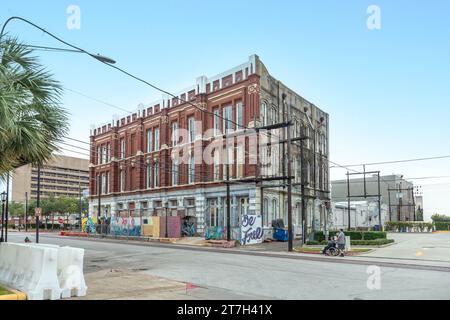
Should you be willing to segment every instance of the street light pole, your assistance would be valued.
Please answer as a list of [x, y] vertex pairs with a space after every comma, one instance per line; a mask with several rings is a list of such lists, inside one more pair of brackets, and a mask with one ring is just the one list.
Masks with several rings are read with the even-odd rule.
[[82, 199], [81, 194], [82, 196], [81, 189], [81, 182], [79, 182], [79, 212], [80, 233], [82, 230]]
[[166, 221], [165, 222], [165, 238], [168, 238], [168, 209], [169, 205], [167, 201], [166, 200], [165, 204]]
[[28, 225], [27, 221], [28, 223], [28, 192], [25, 192], [25, 232], [27, 232]]
[[286, 95], [284, 92], [283, 97], [283, 103], [287, 108], [286, 123], [288, 124], [286, 127], [287, 151], [287, 183], [288, 181], [287, 191], [288, 197], [287, 195], [288, 217], [288, 251], [291, 252], [293, 251], [293, 227], [292, 222], [293, 224], [292, 217], [292, 176], [291, 153], [291, 109], [289, 105], [286, 105]]
[[36, 228], [36, 243], [39, 243], [39, 216], [41, 212], [40, 209], [40, 183], [41, 167], [39, 163], [37, 170], [38, 168], [38, 173], [37, 190], [36, 213], [35, 211]]
[[8, 171], [7, 175], [7, 179], [6, 194], [5, 213], [5, 221], [6, 219], [5, 227], [4, 238], [4, 242], [8, 242], [8, 231], [9, 209], [9, 187], [10, 175]]

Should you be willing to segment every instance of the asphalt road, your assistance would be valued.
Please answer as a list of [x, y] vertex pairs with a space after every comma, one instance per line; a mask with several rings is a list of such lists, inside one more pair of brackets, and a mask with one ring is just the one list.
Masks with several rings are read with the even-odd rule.
[[[62, 237], [40, 234], [41, 243], [66, 245], [85, 249], [85, 273], [108, 269], [129, 269], [168, 279], [191, 283], [220, 294], [216, 296], [209, 296], [204, 298], [227, 298], [260, 299], [264, 298], [281, 299], [398, 299], [406, 300], [419, 299], [450, 299], [450, 272], [386, 266], [379, 262], [379, 269], [349, 261], [349, 263], [336, 263], [325, 261], [316, 261], [259, 256], [248, 254], [228, 254], [199, 250], [188, 250], [174, 246], [162, 246], [114, 243]], [[25, 234], [9, 233], [9, 242], [23, 242]], [[373, 266], [377, 266], [377, 259], [372, 258]], [[376, 270], [380, 270], [380, 278], [376, 277]], [[348, 258], [334, 258], [344, 261]]]

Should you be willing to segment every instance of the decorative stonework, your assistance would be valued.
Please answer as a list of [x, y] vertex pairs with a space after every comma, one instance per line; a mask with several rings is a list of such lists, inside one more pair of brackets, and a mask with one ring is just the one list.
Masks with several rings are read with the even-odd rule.
[[168, 124], [169, 122], [169, 117], [170, 116], [166, 115], [162, 117], [162, 123], [164, 124]]
[[199, 109], [203, 110], [207, 110], [207, 103], [205, 102], [198, 102], [200, 103], [196, 103], [196, 105]]
[[260, 92], [260, 88], [259, 88], [258, 84], [254, 83], [256, 84], [253, 84], [249, 85], [247, 89], [249, 94], [258, 94]]

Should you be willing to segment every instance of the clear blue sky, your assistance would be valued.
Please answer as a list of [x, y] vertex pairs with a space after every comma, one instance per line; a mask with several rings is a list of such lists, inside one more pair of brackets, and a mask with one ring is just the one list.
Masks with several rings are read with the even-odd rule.
[[[1, 21], [13, 15], [26, 17], [66, 40], [90, 51], [114, 57], [120, 66], [170, 91], [178, 91], [193, 84], [197, 76], [216, 74], [243, 62], [253, 53], [258, 54], [273, 75], [330, 114], [331, 122], [331, 160], [342, 164], [372, 162], [430, 156], [450, 155], [448, 123], [450, 119], [450, 2], [445, 0], [417, 1], [396, 0], [346, 1], [166, 1], [50, 1], [2, 0]], [[162, 97], [159, 93], [121, 75], [82, 55], [40, 52], [44, 63], [66, 87], [128, 109], [135, 109], [140, 102], [149, 103]], [[116, 110], [66, 91], [64, 103], [71, 113], [71, 136], [88, 141], [90, 124], [109, 121]], [[385, 174], [398, 173], [410, 177], [450, 175], [450, 159], [395, 165], [368, 168], [380, 170]], [[446, 201], [450, 192], [450, 179], [417, 180], [429, 188], [425, 195], [426, 210], [450, 213], [450, 204]], [[20, 22], [12, 22], [6, 30], [26, 42], [38, 45], [61, 46], [56, 41]], [[371, 30], [366, 27], [367, 7], [374, 4], [381, 8], [381, 30]], [[68, 5], [77, 4], [81, 10], [81, 30], [69, 30], [66, 26]], [[333, 169], [331, 178], [342, 178], [346, 170]]]

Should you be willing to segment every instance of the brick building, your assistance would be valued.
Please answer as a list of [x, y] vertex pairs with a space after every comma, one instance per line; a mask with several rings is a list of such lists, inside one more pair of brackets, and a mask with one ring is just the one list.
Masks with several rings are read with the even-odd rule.
[[[293, 136], [307, 135], [310, 139], [305, 142], [305, 168], [303, 172], [307, 183], [305, 193], [309, 228], [320, 228], [326, 211], [324, 203], [329, 197], [328, 162], [328, 115], [272, 77], [258, 57], [254, 55], [245, 63], [214, 77], [199, 76], [194, 86], [175, 95], [180, 99], [164, 96], [162, 100], [141, 108], [134, 113], [92, 129], [91, 137], [90, 194], [90, 214], [98, 214], [98, 196], [101, 191], [101, 214], [111, 216], [135, 216], [166, 215], [166, 205], [169, 214], [194, 217], [198, 233], [203, 233], [207, 227], [226, 226], [226, 189], [225, 185], [226, 171], [225, 159], [229, 161], [230, 180], [236, 182], [231, 185], [231, 224], [236, 238], [242, 214], [263, 212], [263, 222], [268, 228], [274, 218], [282, 218], [287, 222], [286, 201], [286, 189], [281, 187], [265, 188], [262, 196], [257, 184], [243, 181], [262, 176], [285, 175], [284, 156], [285, 150], [277, 144], [266, 144], [270, 139], [283, 138], [285, 134], [282, 129], [256, 134], [253, 128], [283, 121], [282, 93], [287, 95], [286, 102], [292, 110], [292, 122], [291, 131]], [[301, 223], [300, 207], [301, 201], [300, 186], [295, 186], [293, 198], [294, 224], [299, 227]], [[300, 183], [300, 151], [296, 144], [293, 148], [292, 163], [296, 182]], [[223, 132], [227, 134], [227, 143], [222, 140]], [[315, 137], [311, 125], [317, 128]]]

